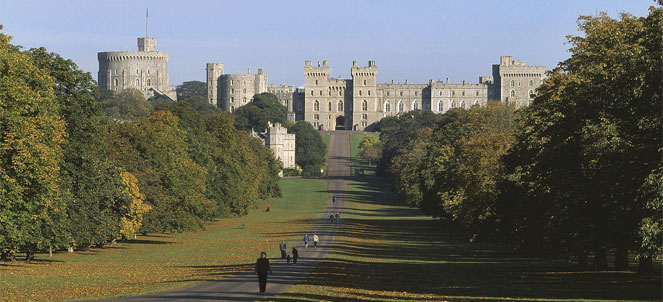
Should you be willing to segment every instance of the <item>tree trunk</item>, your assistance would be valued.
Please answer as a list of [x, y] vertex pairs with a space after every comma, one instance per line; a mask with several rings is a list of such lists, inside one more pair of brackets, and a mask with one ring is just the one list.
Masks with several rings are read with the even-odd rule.
[[608, 268], [607, 257], [607, 252], [605, 248], [597, 248], [595, 251], [594, 263], [593, 264], [594, 269], [600, 270], [604, 270]]
[[616, 249], [615, 256], [615, 269], [618, 270], [627, 270], [629, 269], [628, 248], [619, 247]]
[[652, 257], [650, 256], [646, 256], [640, 255], [639, 260], [638, 273], [641, 274], [651, 274], [654, 272], [653, 268]]
[[586, 252], [584, 251], [578, 251], [577, 253], [576, 251], [577, 265], [580, 267], [586, 267], [588, 263], [588, 256]]

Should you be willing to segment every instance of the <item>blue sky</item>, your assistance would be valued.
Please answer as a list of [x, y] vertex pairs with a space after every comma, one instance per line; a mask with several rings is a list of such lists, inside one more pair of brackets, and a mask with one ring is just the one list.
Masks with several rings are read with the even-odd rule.
[[205, 80], [205, 63], [210, 62], [223, 62], [227, 73], [245, 73], [249, 67], [254, 73], [262, 67], [269, 76], [270, 83], [299, 86], [303, 84], [303, 68], [305, 60], [319, 61], [328, 60], [334, 77], [348, 78], [353, 59], [366, 66], [368, 60], [375, 60], [378, 67], [378, 82], [400, 82], [421, 83], [448, 77], [455, 83], [465, 80], [475, 83], [480, 75], [491, 75], [491, 65], [499, 62], [500, 55], [511, 55], [532, 65], [544, 65], [549, 69], [568, 56], [565, 35], [578, 34], [576, 21], [579, 14], [593, 15], [603, 10], [615, 18], [622, 11], [644, 17], [654, 1], [646, 0], [537, 1], [533, 0], [503, 1], [367, 1], [360, 0], [308, 1], [50, 1], [0, 0], [0, 24], [4, 25], [3, 33], [14, 36], [13, 43], [29, 48], [42, 46], [76, 62], [81, 69], [91, 72], [95, 78], [98, 72], [97, 51], [136, 50], [136, 38], [145, 35], [145, 9], [149, 8], [149, 35], [157, 38], [157, 49], [170, 53], [169, 70], [171, 83], [176, 85], [188, 80]]

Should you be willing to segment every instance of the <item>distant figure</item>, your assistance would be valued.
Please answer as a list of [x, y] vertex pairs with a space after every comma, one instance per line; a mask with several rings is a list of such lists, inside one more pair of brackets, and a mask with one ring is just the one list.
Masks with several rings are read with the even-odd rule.
[[286, 258], [288, 266], [289, 264], [290, 266], [290, 262], [292, 258], [291, 257], [289, 253]]
[[285, 259], [286, 257], [286, 249], [287, 247], [285, 241], [283, 240], [279, 245], [281, 253], [281, 259]]
[[309, 247], [308, 246], [309, 241], [309, 237], [308, 234], [306, 234], [303, 239], [305, 248]]
[[271, 207], [269, 204], [266, 209], [266, 212], [270, 212], [271, 208]]
[[334, 223], [334, 218], [335, 220], [334, 215], [334, 214], [330, 214], [330, 223]]
[[317, 234], [315, 234], [313, 235], [313, 239], [314, 247], [318, 248], [317, 247], [319, 241], [319, 238]]
[[333, 200], [333, 205], [335, 205], [336, 200], [336, 196], [333, 196], [332, 202]]
[[264, 294], [266, 290], [267, 276], [269, 274], [273, 274], [270, 266], [269, 261], [266, 257], [266, 252], [261, 252], [261, 255], [259, 259], [257, 259], [255, 271], [258, 276], [260, 292], [262, 294]]
[[337, 223], [340, 223], [340, 216], [337, 212], [335, 215], [335, 219]]
[[298, 259], [298, 251], [294, 246], [292, 249], [292, 256], [293, 264], [296, 264]]

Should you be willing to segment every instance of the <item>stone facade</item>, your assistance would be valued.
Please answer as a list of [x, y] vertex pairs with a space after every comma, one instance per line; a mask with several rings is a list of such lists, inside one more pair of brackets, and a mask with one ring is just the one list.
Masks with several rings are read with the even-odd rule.
[[129, 88], [134, 88], [140, 90], [146, 98], [158, 95], [167, 97], [174, 101], [176, 100], [176, 94], [174, 86], [169, 85], [169, 78], [167, 66], [169, 57], [167, 52], [156, 51], [156, 38], [142, 37], [137, 40], [138, 47], [138, 51], [122, 51], [98, 52], [98, 58], [99, 64], [98, 81], [100, 88], [115, 91], [119, 91]]
[[207, 78], [208, 102], [226, 111], [232, 112], [235, 109], [247, 104], [255, 94], [267, 92], [268, 76], [264, 74], [262, 69], [258, 69], [258, 74], [251, 74], [250, 68], [246, 74], [224, 74], [224, 65], [221, 63], [207, 63]]
[[283, 168], [290, 168], [294, 169], [296, 167], [295, 160], [295, 134], [288, 134], [287, 129], [283, 127], [278, 123], [272, 124], [270, 123], [266, 131], [265, 138], [265, 145], [270, 148], [277, 158], [280, 159], [283, 164]]
[[293, 101], [295, 90], [293, 86], [289, 86], [283, 85], [277, 87], [273, 83], [267, 90], [267, 92], [274, 94], [279, 100], [283, 106], [287, 108], [288, 114], [287, 118], [291, 121], [295, 121], [294, 105]]

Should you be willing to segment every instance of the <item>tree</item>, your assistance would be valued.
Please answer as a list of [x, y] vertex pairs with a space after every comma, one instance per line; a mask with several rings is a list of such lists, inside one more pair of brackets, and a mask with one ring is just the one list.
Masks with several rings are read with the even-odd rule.
[[367, 160], [370, 166], [374, 161], [379, 160], [381, 150], [381, 146], [378, 140], [375, 136], [371, 135], [365, 135], [359, 145], [359, 154], [366, 162]]
[[322, 138], [318, 131], [309, 123], [304, 121], [297, 121], [294, 125], [288, 128], [288, 133], [293, 133], [296, 135], [295, 142], [296, 147], [295, 156], [296, 164], [302, 167], [304, 175], [313, 175], [319, 173], [320, 170], [325, 162], [327, 150], [326, 146], [322, 140]]
[[186, 81], [176, 87], [176, 91], [178, 100], [185, 99], [193, 97], [200, 97], [206, 100], [207, 96], [207, 83], [199, 81]]
[[115, 93], [112, 99], [103, 100], [104, 102], [104, 111], [114, 118], [122, 120], [133, 120], [137, 118], [147, 116], [152, 111], [153, 107], [145, 98], [139, 90], [131, 88], [132, 89], [125, 89], [117, 93]]
[[57, 183], [62, 155], [61, 145], [65, 138], [64, 123], [58, 115], [59, 108], [53, 92], [54, 82], [47, 72], [34, 65], [29, 55], [20, 52], [18, 47], [10, 44], [11, 37], [0, 33], [0, 130], [0, 207], [0, 252], [3, 258], [13, 258], [14, 253], [21, 251], [26, 253], [26, 260], [31, 260], [34, 256], [35, 251], [46, 248], [57, 242], [62, 233], [60, 220], [63, 216], [63, 208], [60, 189]]
[[254, 95], [252, 99], [252, 103], [265, 112], [268, 121], [275, 123], [285, 124], [287, 120], [287, 108], [279, 102], [277, 96], [271, 93], [264, 92], [266, 93], [262, 93]]
[[280, 103], [275, 95], [270, 93], [262, 93], [254, 95], [254, 96], [249, 104], [243, 106], [235, 110], [233, 113], [235, 117], [235, 125], [237, 129], [250, 131], [248, 130], [262, 131], [266, 129], [269, 122], [276, 123], [280, 123], [284, 125], [287, 121], [287, 108]]
[[122, 190], [125, 198], [129, 200], [127, 208], [127, 215], [122, 218], [122, 227], [120, 232], [125, 239], [129, 239], [133, 237], [136, 232], [138, 231], [142, 224], [143, 215], [151, 209], [149, 205], [144, 203], [145, 197], [140, 191], [138, 187], [138, 181], [134, 175], [128, 172], [124, 171], [121, 175], [124, 188]]

